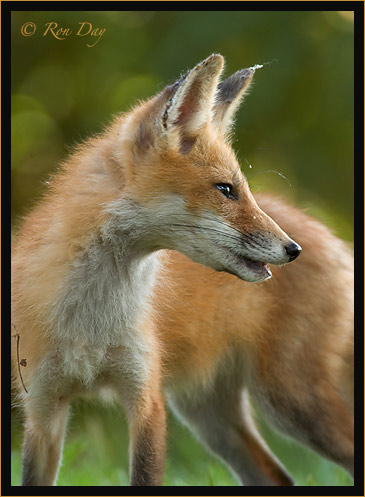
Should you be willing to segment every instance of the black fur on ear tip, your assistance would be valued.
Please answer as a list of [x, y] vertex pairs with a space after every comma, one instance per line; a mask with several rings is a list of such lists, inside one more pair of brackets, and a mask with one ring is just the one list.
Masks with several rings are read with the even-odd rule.
[[218, 84], [218, 93], [217, 97], [219, 101], [227, 103], [231, 103], [241, 90], [243, 88], [249, 83], [253, 76], [253, 72], [250, 68], [246, 68], [238, 71], [229, 77]]
[[254, 71], [250, 68], [246, 68], [237, 72], [238, 76], [242, 79], [246, 79], [253, 75], [254, 73]]

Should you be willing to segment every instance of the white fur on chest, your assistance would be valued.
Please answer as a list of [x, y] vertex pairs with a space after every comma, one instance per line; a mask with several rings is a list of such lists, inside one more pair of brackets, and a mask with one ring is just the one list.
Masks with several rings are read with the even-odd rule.
[[103, 228], [80, 258], [75, 261], [65, 282], [59, 299], [53, 311], [52, 337], [65, 368], [71, 376], [79, 378], [88, 383], [106, 368], [105, 364], [109, 349], [120, 347], [129, 351], [134, 350], [137, 363], [137, 356], [147, 352], [143, 339], [143, 330], [138, 329], [149, 309], [148, 301], [159, 263], [158, 253], [145, 253], [135, 244], [134, 237], [129, 235], [125, 229], [117, 229], [116, 223], [121, 220], [112, 218]]

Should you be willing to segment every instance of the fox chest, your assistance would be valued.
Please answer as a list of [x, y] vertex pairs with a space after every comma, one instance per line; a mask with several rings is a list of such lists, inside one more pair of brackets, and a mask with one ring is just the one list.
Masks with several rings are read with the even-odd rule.
[[148, 299], [154, 284], [154, 277], [158, 263], [157, 257], [152, 254], [138, 260], [128, 260], [111, 247], [99, 244], [94, 246], [77, 261], [73, 265], [64, 284], [57, 304], [53, 314], [52, 332], [55, 342], [63, 344], [71, 353], [97, 362], [102, 359], [110, 348], [119, 347], [129, 347], [131, 343], [138, 341], [140, 333], [139, 326], [148, 317], [149, 309]]

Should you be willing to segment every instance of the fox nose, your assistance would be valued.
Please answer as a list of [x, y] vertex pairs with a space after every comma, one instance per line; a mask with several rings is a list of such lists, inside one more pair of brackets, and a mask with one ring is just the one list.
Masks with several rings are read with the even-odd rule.
[[285, 248], [287, 253], [289, 257], [289, 262], [290, 262], [297, 258], [301, 252], [302, 250], [302, 248], [297, 243], [293, 242], [286, 246]]

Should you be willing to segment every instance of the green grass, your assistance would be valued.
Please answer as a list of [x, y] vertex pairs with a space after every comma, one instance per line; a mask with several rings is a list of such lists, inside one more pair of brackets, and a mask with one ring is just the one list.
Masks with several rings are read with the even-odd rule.
[[[58, 480], [58, 486], [113, 486], [128, 485], [128, 436], [126, 423], [123, 414], [116, 408], [106, 408], [80, 401], [74, 404], [63, 455], [63, 460]], [[164, 486], [232, 486], [239, 484], [228, 469], [198, 443], [186, 428], [169, 416], [168, 425], [168, 450]], [[348, 486], [353, 484], [349, 476], [339, 468], [310, 451], [301, 447], [292, 441], [285, 440], [270, 430], [267, 426], [262, 426], [262, 432], [273, 451], [285, 465], [299, 486]], [[21, 464], [21, 449], [22, 429], [18, 413], [13, 416], [12, 429], [11, 484], [16, 487], [20, 484]]]

